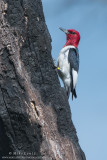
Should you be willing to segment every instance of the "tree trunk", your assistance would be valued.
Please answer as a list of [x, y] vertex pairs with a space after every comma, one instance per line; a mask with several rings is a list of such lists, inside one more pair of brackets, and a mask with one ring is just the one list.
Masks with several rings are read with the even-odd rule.
[[10, 156], [16, 157], [13, 159], [21, 159], [28, 159], [26, 157], [30, 156], [30, 159], [34, 159], [53, 160], [85, 160], [85, 156], [79, 145], [78, 140], [74, 126], [72, 122], [71, 117], [70, 109], [65, 91], [61, 88], [56, 71], [54, 69], [53, 61], [51, 55], [51, 38], [48, 31], [45, 21], [42, 8], [42, 4], [40, 0], [0, 0], [0, 159], [6, 159], [6, 156]]

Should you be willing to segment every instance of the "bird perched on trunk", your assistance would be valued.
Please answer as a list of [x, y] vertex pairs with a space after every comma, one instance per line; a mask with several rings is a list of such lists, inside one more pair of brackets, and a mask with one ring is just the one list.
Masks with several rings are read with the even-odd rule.
[[73, 95], [76, 99], [77, 98], [76, 89], [77, 80], [78, 76], [79, 66], [79, 58], [78, 45], [80, 40], [80, 36], [79, 32], [73, 29], [68, 29], [68, 30], [61, 28], [59, 29], [63, 31], [64, 32], [65, 32], [67, 39], [66, 43], [60, 52], [57, 63], [57, 67], [58, 73], [64, 84], [65, 89], [68, 97], [68, 99], [71, 91], [72, 93], [72, 101], [73, 99]]

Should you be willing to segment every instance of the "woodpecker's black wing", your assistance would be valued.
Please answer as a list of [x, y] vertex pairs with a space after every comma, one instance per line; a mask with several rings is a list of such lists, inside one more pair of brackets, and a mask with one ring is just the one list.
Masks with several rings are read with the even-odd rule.
[[68, 61], [70, 64], [70, 68], [71, 82], [72, 82], [71, 85], [72, 98], [73, 100], [73, 95], [76, 99], [77, 97], [75, 88], [73, 88], [73, 84], [74, 86], [73, 81], [73, 77], [72, 72], [73, 68], [78, 74], [79, 68], [79, 56], [78, 49], [72, 48], [70, 48], [68, 56]]
[[78, 49], [72, 48], [70, 48], [68, 56], [68, 60], [70, 64], [71, 71], [72, 73], [72, 69], [73, 69], [78, 72], [79, 68], [79, 56]]

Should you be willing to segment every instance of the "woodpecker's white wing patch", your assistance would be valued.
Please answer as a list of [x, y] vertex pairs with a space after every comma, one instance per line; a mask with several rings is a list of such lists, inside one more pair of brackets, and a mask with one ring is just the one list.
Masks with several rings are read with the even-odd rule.
[[78, 75], [77, 70], [76, 72], [73, 68], [72, 70], [73, 82], [73, 89], [75, 89], [77, 83]]

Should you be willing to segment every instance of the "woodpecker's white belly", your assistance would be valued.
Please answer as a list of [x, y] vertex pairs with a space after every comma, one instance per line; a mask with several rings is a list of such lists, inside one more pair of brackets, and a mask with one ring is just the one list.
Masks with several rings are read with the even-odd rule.
[[66, 78], [70, 78], [70, 64], [68, 62], [68, 55], [69, 51], [67, 49], [67, 51], [63, 53], [61, 52], [58, 59], [58, 65], [60, 69], [63, 74], [63, 78], [65, 79]]

